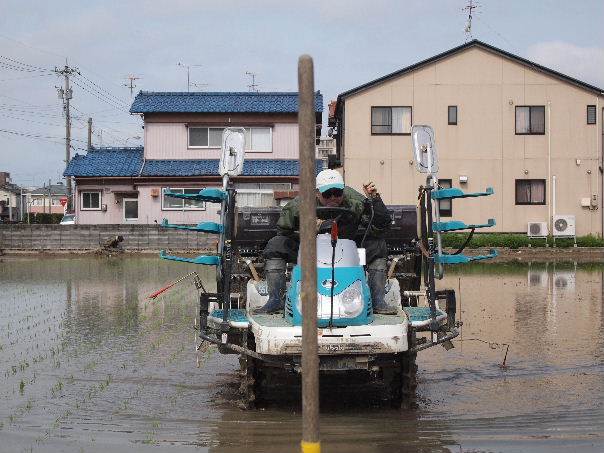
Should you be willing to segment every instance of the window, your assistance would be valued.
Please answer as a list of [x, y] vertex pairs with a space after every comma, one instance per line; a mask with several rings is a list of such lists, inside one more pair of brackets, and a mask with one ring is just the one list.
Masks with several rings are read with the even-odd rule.
[[[440, 199], [439, 202], [439, 212], [441, 217], [452, 217], [452, 199]], [[452, 188], [452, 179], [438, 179], [438, 183], [441, 189]]]
[[221, 148], [222, 133], [224, 128], [193, 127], [188, 127], [189, 135], [189, 142], [188, 146], [192, 148], [204, 147], [215, 148]]
[[[223, 127], [188, 127], [188, 148], [220, 148], [222, 144]], [[269, 127], [254, 127], [245, 129], [246, 151], [259, 152], [272, 152], [272, 129]]]
[[448, 125], [457, 125], [457, 120], [458, 122], [457, 115], [457, 106], [448, 106]]
[[371, 131], [372, 135], [395, 135], [410, 134], [412, 121], [412, 107], [371, 107]]
[[517, 179], [515, 186], [515, 205], [545, 205], [545, 179]]
[[81, 197], [81, 210], [101, 210], [101, 196], [100, 192], [82, 192]]
[[237, 185], [237, 206], [264, 207], [276, 206], [277, 203], [274, 197], [274, 191], [281, 191], [291, 190], [291, 184], [289, 183], [261, 184], [255, 183], [241, 183]]
[[124, 221], [134, 221], [138, 220], [138, 199], [134, 198], [129, 199], [125, 198], [123, 200], [123, 205]]
[[[162, 210], [205, 210], [205, 202], [194, 200], [188, 200], [166, 196], [165, 193], [167, 189], [162, 187]], [[170, 191], [174, 193], [197, 194], [203, 188], [170, 188]]]
[[587, 123], [588, 125], [592, 125], [596, 124], [596, 106], [594, 105], [588, 105], [587, 108]]
[[265, 127], [255, 127], [253, 128], [246, 128], [245, 133], [246, 151], [261, 152], [272, 152], [272, 132], [271, 128]]
[[545, 132], [545, 106], [516, 106], [515, 113], [516, 135], [543, 135]]

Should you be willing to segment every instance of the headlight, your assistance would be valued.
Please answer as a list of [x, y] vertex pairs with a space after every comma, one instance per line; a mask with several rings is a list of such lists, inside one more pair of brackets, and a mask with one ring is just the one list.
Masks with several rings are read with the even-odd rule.
[[[354, 318], [362, 312], [363, 308], [363, 298], [361, 282], [357, 280], [340, 294], [334, 295], [333, 302], [333, 318]], [[329, 319], [331, 311], [331, 303], [330, 296], [318, 293], [317, 298], [318, 305], [317, 308], [317, 314], [319, 319]]]
[[363, 309], [363, 295], [361, 282], [357, 280], [350, 286], [340, 294], [340, 300], [343, 317], [353, 318], [359, 315]]
[[[340, 294], [334, 295], [333, 302], [333, 318], [355, 318], [361, 313], [364, 307], [363, 298], [363, 294], [361, 282], [357, 280]], [[317, 315], [319, 319], [325, 319], [330, 317], [331, 305], [330, 296], [319, 293], [317, 295]], [[301, 313], [302, 311], [300, 293], [301, 295], [301, 283], [297, 282], [297, 290], [296, 309]]]

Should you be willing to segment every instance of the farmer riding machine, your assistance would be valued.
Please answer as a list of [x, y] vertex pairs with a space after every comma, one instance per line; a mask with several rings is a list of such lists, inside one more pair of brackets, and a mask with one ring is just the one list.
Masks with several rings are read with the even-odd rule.
[[[390, 262], [386, 287], [386, 301], [397, 308], [396, 314], [374, 314], [365, 268], [364, 252], [355, 241], [337, 237], [337, 224], [347, 220], [344, 208], [317, 208], [317, 217], [331, 221], [332, 226], [326, 233], [319, 231], [317, 237], [317, 326], [319, 366], [321, 374], [362, 375], [385, 384], [388, 399], [396, 406], [413, 401], [416, 385], [416, 356], [419, 351], [441, 344], [447, 349], [453, 346], [451, 340], [459, 334], [454, 289], [436, 289], [436, 280], [443, 277], [443, 265], [462, 263], [494, 257], [496, 252], [481, 256], [465, 256], [461, 250], [447, 254], [442, 248], [440, 234], [451, 231], [470, 230], [470, 238], [475, 229], [494, 225], [493, 218], [483, 225], [468, 225], [460, 221], [441, 222], [439, 212], [439, 200], [483, 196], [494, 193], [490, 188], [482, 193], [465, 193], [455, 188], [441, 189], [437, 183], [438, 160], [432, 129], [428, 126], [413, 126], [412, 138], [417, 170], [427, 174], [426, 184], [420, 187], [417, 206], [388, 206], [393, 222], [385, 234]], [[302, 334], [302, 314], [300, 298], [301, 269], [298, 263], [289, 269], [284, 313], [256, 313], [255, 309], [265, 304], [268, 298], [267, 281], [262, 278], [263, 262], [261, 253], [269, 239], [277, 234], [278, 207], [263, 208], [237, 207], [237, 189], [232, 179], [242, 173], [245, 147], [244, 129], [226, 128], [222, 140], [222, 155], [219, 168], [223, 181], [222, 188], [206, 188], [195, 194], [165, 192], [166, 196], [220, 204], [220, 222], [203, 222], [195, 226], [172, 225], [164, 221], [162, 227], [184, 229], [218, 235], [217, 253], [188, 258], [160, 253], [160, 258], [216, 267], [216, 292], [200, 291], [198, 332], [201, 343], [214, 343], [222, 354], [240, 354], [243, 378], [241, 388], [248, 406], [252, 407], [280, 381], [287, 382], [301, 372]], [[372, 226], [368, 224], [361, 227], [360, 235]]]

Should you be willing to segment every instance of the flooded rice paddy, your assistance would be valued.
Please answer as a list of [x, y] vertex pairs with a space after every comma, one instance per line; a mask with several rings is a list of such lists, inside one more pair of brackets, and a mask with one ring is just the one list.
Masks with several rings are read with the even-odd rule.
[[[41, 451], [90, 452], [148, 451], [247, 452], [298, 452], [301, 430], [300, 405], [274, 402], [261, 410], [246, 411], [239, 408], [237, 356], [222, 356], [211, 349], [196, 355], [193, 321], [196, 311], [196, 292], [192, 284], [179, 285], [152, 303], [144, 297], [174, 278], [190, 272], [190, 265], [161, 261], [155, 258], [6, 258], [0, 264], [0, 452]], [[401, 412], [384, 407], [357, 390], [347, 393], [347, 383], [342, 380], [336, 392], [326, 392], [322, 402], [321, 433], [323, 452], [499, 452], [604, 451], [604, 265], [485, 265], [450, 272], [440, 286], [459, 290], [458, 314], [465, 325], [451, 352], [438, 347], [419, 353], [418, 409]], [[507, 344], [509, 349], [505, 368], [501, 367]], [[210, 283], [213, 278], [209, 272], [202, 276]]]

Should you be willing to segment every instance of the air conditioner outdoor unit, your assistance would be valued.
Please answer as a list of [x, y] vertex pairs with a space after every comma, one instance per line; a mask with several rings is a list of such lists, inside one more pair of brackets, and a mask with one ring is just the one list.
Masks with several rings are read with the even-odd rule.
[[528, 287], [547, 287], [548, 285], [549, 278], [547, 270], [540, 270], [528, 269], [528, 275], [527, 279]]
[[575, 290], [576, 278], [576, 273], [568, 271], [555, 271], [552, 276], [553, 280], [553, 286], [554, 292], [573, 291]]
[[547, 222], [528, 222], [527, 235], [530, 237], [548, 237], [548, 227]]
[[555, 215], [553, 219], [553, 235], [557, 237], [575, 237], [575, 215]]

